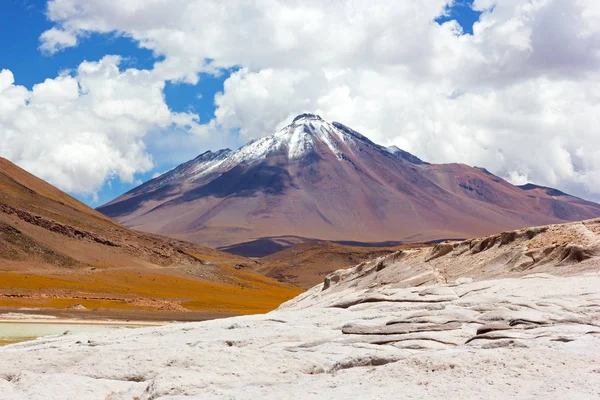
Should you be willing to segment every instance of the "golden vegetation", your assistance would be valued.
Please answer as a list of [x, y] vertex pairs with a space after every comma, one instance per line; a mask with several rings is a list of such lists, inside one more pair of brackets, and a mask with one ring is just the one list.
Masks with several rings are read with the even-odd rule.
[[[181, 276], [176, 273], [145, 273], [133, 270], [107, 270], [89, 274], [77, 273], [57, 276], [36, 274], [23, 274], [12, 272], [0, 272], [0, 307], [35, 307], [64, 309], [75, 304], [80, 304], [89, 309], [102, 308], [126, 308], [167, 309], [196, 311], [201, 310], [241, 314], [267, 312], [300, 293], [301, 290], [274, 282], [258, 275], [242, 272], [236, 282], [226, 284], [206, 281], [192, 277]], [[1, 293], [10, 293], [10, 297], [4, 296]]]

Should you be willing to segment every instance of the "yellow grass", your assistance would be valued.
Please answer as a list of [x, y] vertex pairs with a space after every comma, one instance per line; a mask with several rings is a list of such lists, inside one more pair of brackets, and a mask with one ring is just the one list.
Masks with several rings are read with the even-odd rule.
[[[88, 308], [139, 308], [130, 301], [135, 298], [166, 300], [179, 304], [191, 311], [219, 311], [240, 314], [260, 313], [270, 311], [283, 302], [296, 296], [301, 290], [271, 281], [260, 276], [235, 270], [234, 283], [230, 284], [212, 283], [193, 278], [174, 275], [153, 273], [141, 273], [127, 270], [115, 271], [108, 270], [89, 274], [77, 274], [58, 276], [6, 272], [0, 273], [0, 293], [21, 293], [28, 297], [0, 297], [0, 306], [10, 307], [17, 306], [30, 306], [54, 308], [65, 308], [78, 302]], [[224, 266], [224, 272], [229, 272]]]

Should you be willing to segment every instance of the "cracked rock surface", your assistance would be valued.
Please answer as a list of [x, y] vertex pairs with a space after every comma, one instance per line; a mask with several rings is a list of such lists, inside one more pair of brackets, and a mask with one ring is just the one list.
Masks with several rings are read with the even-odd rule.
[[[0, 348], [0, 399], [239, 399], [266, 398], [283, 399], [332, 398], [399, 399], [443, 398], [600, 399], [600, 272], [596, 249], [597, 223], [589, 223], [583, 230], [575, 224], [547, 227], [534, 235], [521, 231], [491, 240], [480, 239], [474, 244], [449, 244], [452, 249], [430, 260], [440, 249], [427, 249], [428, 254], [391, 255], [348, 270], [335, 272], [323, 283], [267, 314], [142, 329], [49, 337]], [[556, 258], [547, 250], [545, 261], [520, 269], [526, 253], [544, 254], [545, 246], [555, 246]], [[574, 232], [583, 236], [563, 244], [559, 241]], [[582, 250], [587, 257], [569, 256], [568, 248]], [[425, 271], [432, 278], [417, 286], [406, 283], [423, 279]]]

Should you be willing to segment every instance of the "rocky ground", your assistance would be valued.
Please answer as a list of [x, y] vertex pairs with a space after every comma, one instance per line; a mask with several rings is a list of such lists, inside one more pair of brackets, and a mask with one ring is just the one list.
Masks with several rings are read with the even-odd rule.
[[491, 398], [585, 398], [600, 398], [600, 272], [598, 256], [598, 220], [580, 223], [516, 231], [477, 240], [442, 244], [433, 248], [400, 252], [329, 275], [323, 283], [267, 314], [134, 330], [118, 330], [96, 334], [61, 335], [0, 348], [0, 399], [138, 399], [357, 398]]

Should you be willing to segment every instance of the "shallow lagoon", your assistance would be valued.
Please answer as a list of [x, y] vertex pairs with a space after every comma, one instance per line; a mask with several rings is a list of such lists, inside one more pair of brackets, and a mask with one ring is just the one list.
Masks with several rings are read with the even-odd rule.
[[[62, 334], [68, 331], [72, 333], [87, 333], [105, 331], [125, 327], [122, 325], [114, 324], [96, 324], [74, 323], [33, 323], [11, 322], [0, 322], [0, 346], [35, 339], [44, 336]], [[127, 325], [128, 328], [135, 328], [136, 326]]]

